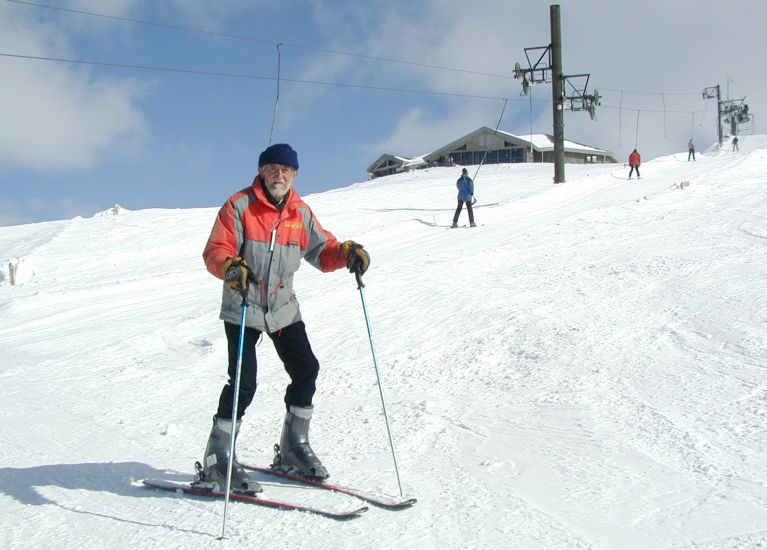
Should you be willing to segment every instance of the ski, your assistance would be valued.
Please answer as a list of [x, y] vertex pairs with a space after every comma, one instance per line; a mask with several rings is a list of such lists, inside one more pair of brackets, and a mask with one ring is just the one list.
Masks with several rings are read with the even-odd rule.
[[401, 499], [386, 495], [380, 495], [338, 484], [330, 482], [313, 479], [271, 468], [240, 463], [243, 468], [265, 474], [282, 478], [349, 495], [381, 508], [392, 510], [398, 510], [410, 507], [417, 502], [416, 498]]
[[[230, 493], [230, 499], [232, 500], [285, 510], [294, 510], [318, 515], [337, 520], [347, 520], [359, 517], [369, 509], [364, 506], [353, 510], [343, 511], [337, 511], [280, 500], [267, 499], [252, 495], [237, 493]], [[142, 481], [146, 487], [176, 492], [180, 491], [186, 494], [217, 498], [225, 498], [225, 492], [193, 486], [187, 483], [179, 483], [162, 480], [146, 479]]]

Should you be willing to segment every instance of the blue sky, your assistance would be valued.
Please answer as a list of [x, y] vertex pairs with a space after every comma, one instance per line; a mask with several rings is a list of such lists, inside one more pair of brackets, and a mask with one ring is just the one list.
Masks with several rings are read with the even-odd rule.
[[[369, 1], [43, 0], [35, 2], [0, 1], [0, 226], [92, 215], [117, 203], [129, 209], [218, 207], [233, 192], [249, 184], [256, 171], [258, 155], [269, 142], [289, 142], [298, 150], [301, 166], [297, 187], [302, 196], [367, 180], [366, 168], [383, 152], [411, 156], [427, 153], [483, 125], [495, 128], [507, 99], [500, 129], [517, 134], [551, 132], [550, 85], [537, 85], [530, 96], [520, 96], [520, 82], [511, 78], [515, 61], [524, 62], [524, 47], [545, 46], [550, 41], [549, 1], [483, 0], [472, 4], [451, 0]], [[596, 87], [604, 99], [594, 122], [584, 113], [566, 113], [566, 138], [607, 149], [623, 160], [636, 144], [645, 159], [684, 150], [691, 135], [701, 150], [716, 141], [715, 103], [701, 99], [701, 89], [718, 84], [733, 98], [744, 96], [756, 118], [746, 130], [760, 132], [761, 114], [767, 110], [767, 78], [755, 63], [767, 47], [762, 27], [767, 11], [763, 0], [736, 0], [725, 5], [711, 0], [648, 1], [630, 4], [611, 0], [564, 0], [561, 5], [565, 74], [590, 73], [589, 91]], [[31, 57], [130, 65], [135, 68], [35, 59]], [[279, 102], [275, 113], [278, 50], [280, 54]]]

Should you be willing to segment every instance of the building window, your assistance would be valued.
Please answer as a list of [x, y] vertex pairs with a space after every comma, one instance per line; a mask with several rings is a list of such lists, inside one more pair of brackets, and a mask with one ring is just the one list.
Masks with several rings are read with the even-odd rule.
[[452, 155], [456, 163], [460, 165], [469, 165], [473, 163], [473, 153], [464, 151], [455, 151]]
[[456, 164], [465, 166], [470, 165], [478, 165], [481, 163], [488, 164], [509, 163], [524, 162], [526, 148], [514, 147], [506, 149], [496, 149], [485, 152], [484, 150], [478, 151], [466, 151], [456, 150], [451, 153], [452, 158]]

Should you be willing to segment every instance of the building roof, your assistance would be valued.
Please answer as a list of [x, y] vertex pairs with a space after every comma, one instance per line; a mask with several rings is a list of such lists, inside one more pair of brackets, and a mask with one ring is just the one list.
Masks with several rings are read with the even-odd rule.
[[[483, 126], [472, 132], [467, 134], [429, 154], [423, 158], [428, 161], [432, 161], [442, 155], [447, 154], [464, 144], [473, 140], [479, 141], [484, 136], [488, 136], [503, 140], [514, 146], [525, 147], [531, 147], [534, 151], [543, 152], [553, 151], [554, 147], [553, 135], [545, 134], [528, 134], [521, 136]], [[564, 148], [566, 152], [612, 156], [611, 152], [568, 140], [564, 140]]]
[[404, 168], [409, 167], [417, 167], [425, 164], [424, 155], [410, 158], [391, 154], [383, 154], [377, 159], [367, 168], [367, 172], [372, 173], [384, 160], [392, 160], [396, 165], [400, 165]]

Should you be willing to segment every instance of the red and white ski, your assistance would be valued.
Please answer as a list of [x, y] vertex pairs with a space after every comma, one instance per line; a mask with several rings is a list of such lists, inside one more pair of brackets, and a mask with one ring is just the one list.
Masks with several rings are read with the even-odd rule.
[[369, 491], [365, 491], [340, 484], [308, 478], [268, 467], [264, 467], [240, 463], [243, 468], [269, 475], [278, 477], [345, 494], [352, 496], [378, 507], [386, 509], [395, 510], [407, 508], [413, 505], [417, 502], [417, 498], [411, 498], [401, 499], [393, 496], [376, 494]]
[[[338, 520], [345, 520], [357, 518], [369, 509], [364, 506], [353, 510], [343, 511], [338, 511], [281, 500], [266, 499], [258, 496], [239, 493], [230, 493], [231, 500], [279, 509], [300, 511], [318, 515]], [[142, 483], [148, 487], [187, 494], [217, 498], [225, 498], [225, 492], [192, 486], [187, 483], [180, 483], [161, 480], [145, 479]]]

